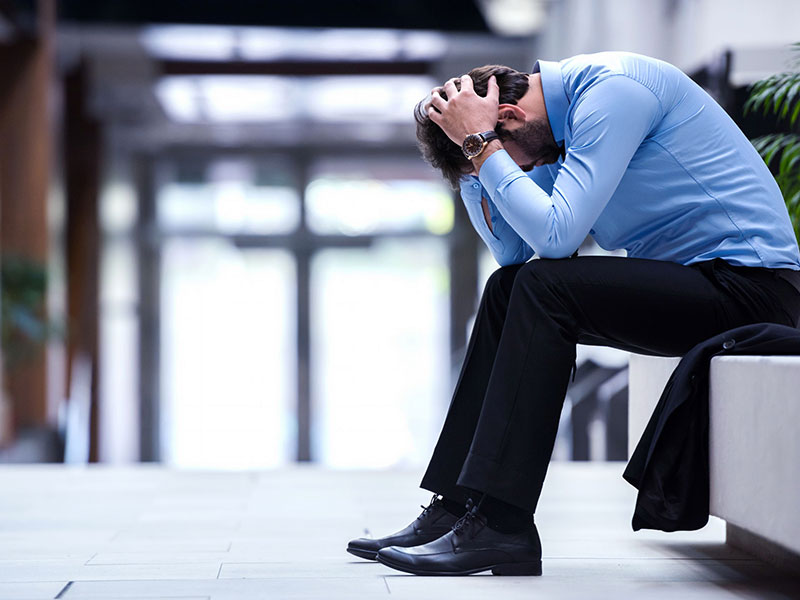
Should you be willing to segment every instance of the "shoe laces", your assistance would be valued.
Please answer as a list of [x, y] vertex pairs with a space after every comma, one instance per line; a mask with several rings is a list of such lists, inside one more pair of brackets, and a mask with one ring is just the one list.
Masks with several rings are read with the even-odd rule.
[[473, 499], [468, 499], [466, 505], [467, 512], [453, 525], [452, 530], [457, 536], [463, 535], [468, 529], [471, 523], [477, 520], [478, 521], [482, 520], [478, 512], [478, 506], [474, 505]]
[[419, 505], [423, 510], [419, 518], [425, 518], [430, 515], [431, 511], [438, 500], [438, 494], [434, 494], [431, 500], [427, 506], [423, 505]]

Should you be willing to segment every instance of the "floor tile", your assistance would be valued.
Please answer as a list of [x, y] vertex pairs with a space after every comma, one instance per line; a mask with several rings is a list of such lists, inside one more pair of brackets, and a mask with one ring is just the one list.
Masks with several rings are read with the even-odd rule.
[[0, 599], [37, 600], [42, 598], [152, 600], [165, 598], [193, 600], [410, 598], [508, 599], [523, 598], [657, 598], [685, 600], [727, 598], [800, 598], [800, 581], [725, 545], [725, 523], [713, 517], [702, 530], [687, 532], [632, 531], [630, 522], [637, 492], [620, 477], [626, 463], [552, 463], [535, 515], [543, 545], [543, 577], [497, 577], [486, 575], [452, 578], [424, 578], [401, 574], [375, 562], [358, 559], [344, 552], [348, 540], [363, 535], [379, 537], [407, 526], [430, 500], [430, 494], [418, 488], [420, 473], [408, 471], [336, 471], [308, 465], [269, 471], [233, 472], [170, 469], [155, 465], [65, 467], [61, 465], [0, 465]]

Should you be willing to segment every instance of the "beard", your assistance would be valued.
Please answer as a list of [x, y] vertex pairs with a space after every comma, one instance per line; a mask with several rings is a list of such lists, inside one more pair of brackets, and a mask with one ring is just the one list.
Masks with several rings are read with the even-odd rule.
[[541, 159], [548, 163], [556, 162], [561, 153], [561, 149], [554, 140], [550, 126], [547, 120], [532, 120], [526, 122], [520, 127], [514, 130], [508, 130], [502, 127], [497, 128], [496, 132], [502, 141], [510, 141], [517, 145], [534, 163]]

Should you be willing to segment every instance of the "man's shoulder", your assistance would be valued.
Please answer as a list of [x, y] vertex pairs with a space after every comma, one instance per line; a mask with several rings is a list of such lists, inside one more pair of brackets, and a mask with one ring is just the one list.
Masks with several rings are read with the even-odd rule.
[[563, 71], [584, 70], [588, 69], [609, 75], [630, 73], [638, 66], [646, 65], [653, 66], [675, 68], [673, 65], [657, 58], [641, 54], [624, 51], [603, 51], [594, 53], [580, 54], [560, 60], [559, 63]]
[[671, 87], [670, 83], [686, 76], [678, 69], [669, 63], [656, 58], [630, 52], [614, 51], [607, 51], [590, 54], [581, 54], [559, 61], [565, 90], [570, 101], [602, 81], [622, 76], [637, 82], [648, 88], [657, 96], [661, 96], [665, 89]]

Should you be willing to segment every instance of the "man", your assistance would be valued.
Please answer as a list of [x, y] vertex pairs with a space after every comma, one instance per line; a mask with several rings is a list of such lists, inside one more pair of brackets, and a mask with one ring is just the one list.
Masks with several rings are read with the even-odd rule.
[[[606, 52], [553, 62], [539, 61], [530, 74], [499, 66], [481, 67], [432, 91], [430, 101], [417, 106], [417, 132], [424, 155], [452, 184], [458, 184], [471, 222], [501, 266], [487, 282], [453, 399], [421, 487], [436, 493], [431, 503], [409, 527], [385, 538], [352, 540], [349, 552], [414, 574], [466, 574], [488, 570], [496, 574], [541, 575], [541, 545], [533, 518], [552, 451], [577, 343], [605, 345], [646, 354], [681, 355], [698, 343], [728, 329], [750, 323], [769, 322], [795, 326], [800, 316], [800, 254], [780, 191], [760, 156], [719, 105], [677, 68], [662, 61], [630, 53]], [[626, 248], [628, 257], [576, 257], [576, 250], [588, 234], [604, 249]]]

